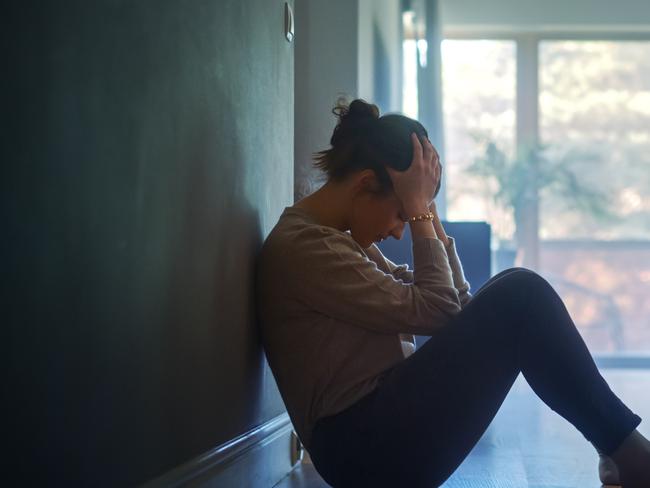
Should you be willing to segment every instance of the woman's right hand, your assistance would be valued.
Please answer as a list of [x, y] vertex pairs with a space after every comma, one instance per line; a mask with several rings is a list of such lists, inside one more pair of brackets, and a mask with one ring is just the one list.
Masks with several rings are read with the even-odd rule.
[[392, 181], [395, 193], [402, 203], [405, 211], [410, 215], [417, 213], [426, 213], [437, 192], [441, 174], [441, 167], [437, 152], [429, 140], [425, 138], [424, 145], [421, 144], [416, 134], [412, 132], [411, 137], [413, 148], [413, 158], [410, 167], [405, 171], [397, 171], [387, 166], [387, 170]]

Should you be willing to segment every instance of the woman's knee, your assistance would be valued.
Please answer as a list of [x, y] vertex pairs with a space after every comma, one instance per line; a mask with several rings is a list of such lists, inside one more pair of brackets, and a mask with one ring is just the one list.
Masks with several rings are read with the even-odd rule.
[[529, 269], [520, 267], [512, 267], [501, 271], [495, 275], [490, 278], [483, 286], [489, 285], [490, 284], [501, 279], [507, 275], [515, 273], [525, 272], [530, 271]]
[[538, 300], [542, 300], [547, 297], [550, 285], [542, 276], [530, 269], [517, 267], [510, 268], [495, 276], [495, 280], [487, 283], [477, 292], [469, 303], [459, 314], [459, 320], [468, 316], [474, 317], [481, 323], [493, 324], [498, 330], [510, 331], [522, 323], [521, 318], [529, 312], [532, 303]]
[[509, 272], [503, 277], [505, 278], [514, 281], [518, 283], [526, 283], [530, 282], [539, 284], [541, 283], [547, 284], [547, 281], [540, 274], [533, 270], [527, 268], [519, 267], [513, 267], [504, 271]]
[[514, 294], [530, 287], [543, 286], [550, 286], [544, 278], [536, 272], [527, 268], [519, 267], [513, 267], [502, 271], [493, 277], [476, 293], [475, 297], [484, 291], [491, 290], [501, 293], [505, 292], [511, 292]]
[[525, 268], [516, 267], [510, 269], [511, 272], [505, 275], [501, 279], [505, 288], [513, 292], [523, 292], [529, 297], [541, 296], [552, 287], [546, 279], [538, 273], [532, 270]]
[[520, 267], [512, 267], [504, 270], [500, 273], [506, 274], [517, 273], [528, 273], [537, 274], [536, 272], [528, 268]]

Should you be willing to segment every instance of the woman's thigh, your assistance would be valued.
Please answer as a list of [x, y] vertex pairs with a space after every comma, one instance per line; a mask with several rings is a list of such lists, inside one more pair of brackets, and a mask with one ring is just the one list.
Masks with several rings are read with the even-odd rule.
[[372, 446], [367, 452], [368, 458], [364, 460], [364, 465], [379, 467], [382, 481], [388, 480], [393, 473], [403, 483], [405, 473], [413, 477], [408, 481], [414, 486], [443, 481], [456, 469], [482, 435], [497, 412], [519, 372], [518, 343], [519, 328], [518, 322], [523, 312], [529, 289], [526, 285], [531, 271], [515, 267], [492, 278], [449, 323], [438, 331], [420, 348], [386, 375], [368, 405], [361, 426], [366, 431]]

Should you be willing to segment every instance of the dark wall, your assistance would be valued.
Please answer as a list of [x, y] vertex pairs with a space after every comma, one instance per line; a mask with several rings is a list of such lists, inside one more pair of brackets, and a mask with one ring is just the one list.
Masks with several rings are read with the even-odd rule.
[[3, 418], [9, 432], [9, 473], [22, 475], [23, 481], [48, 480], [47, 485], [69, 484], [123, 486], [144, 482], [285, 411], [255, 332], [252, 290], [253, 256], [285, 205], [293, 201], [293, 46], [283, 38], [283, 2], [278, 0], [55, 1], [3, 3], [2, 146], [2, 276], [4, 284], [2, 318], [8, 375], [3, 394], [10, 413]]

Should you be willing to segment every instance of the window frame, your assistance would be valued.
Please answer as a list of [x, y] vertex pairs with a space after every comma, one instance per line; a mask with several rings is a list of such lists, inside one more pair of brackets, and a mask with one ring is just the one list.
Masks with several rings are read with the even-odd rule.
[[[650, 41], [650, 30], [611, 28], [584, 28], [578, 27], [566, 29], [550, 28], [533, 30], [496, 27], [494, 28], [443, 28], [441, 40], [506, 40], [515, 42], [516, 84], [515, 109], [515, 143], [517, 147], [527, 143], [540, 142], [539, 85], [540, 66], [539, 61], [540, 43], [546, 41]], [[650, 354], [634, 353], [595, 353], [593, 357], [598, 367], [617, 368], [635, 368], [650, 369]]]

